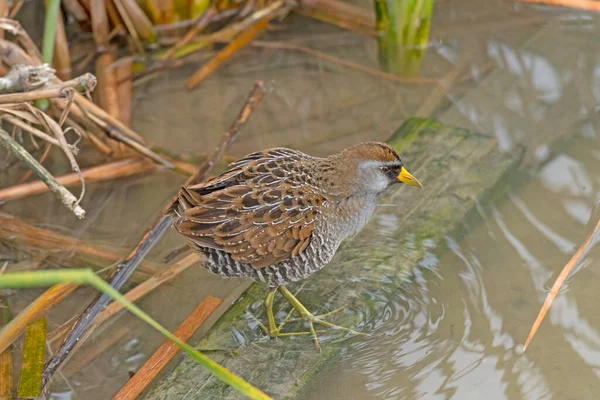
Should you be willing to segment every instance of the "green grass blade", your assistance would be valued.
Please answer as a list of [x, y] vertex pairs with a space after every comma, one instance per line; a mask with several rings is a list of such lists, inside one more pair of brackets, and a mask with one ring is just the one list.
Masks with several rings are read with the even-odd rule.
[[[47, 0], [46, 5], [46, 9], [42, 47], [42, 57], [44, 62], [51, 66], [52, 65], [54, 48], [57, 22], [60, 5], [60, 0]], [[35, 105], [40, 109], [44, 111], [48, 108], [49, 103], [48, 99], [42, 99], [35, 101]]]
[[176, 344], [199, 364], [203, 366], [219, 379], [251, 399], [262, 400], [267, 400], [271, 398], [244, 380], [179, 339], [113, 288], [106, 282], [100, 278], [90, 269], [73, 269], [71, 270], [35, 271], [14, 273], [7, 273], [0, 275], [0, 289], [7, 288], [19, 288], [47, 286], [62, 283], [86, 284], [92, 286], [120, 303], [133, 314], [150, 325]]

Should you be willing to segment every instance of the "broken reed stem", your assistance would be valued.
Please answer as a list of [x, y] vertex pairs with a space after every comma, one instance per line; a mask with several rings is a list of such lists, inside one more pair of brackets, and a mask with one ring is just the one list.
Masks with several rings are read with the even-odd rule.
[[[204, 259], [197, 253], [193, 253], [174, 263], [157, 274], [151, 277], [125, 294], [125, 297], [132, 302], [135, 302], [142, 298], [161, 285], [170, 281], [193, 265]], [[86, 333], [88, 337], [97, 327], [124, 308], [122, 304], [118, 302], [112, 302], [98, 315]], [[52, 331], [48, 338], [49, 345], [54, 348], [58, 341], [63, 341], [69, 329], [73, 324], [72, 320], [67, 322]], [[84, 341], [80, 340], [81, 344]]]
[[83, 92], [90, 92], [96, 87], [96, 80], [95, 76], [89, 73], [87, 73], [79, 77], [50, 87], [37, 90], [26, 92], [6, 94], [0, 94], [0, 104], [20, 103], [47, 98], [68, 98], [68, 89], [74, 89]]
[[549, 292], [533, 324], [523, 348], [523, 353], [526, 350], [542, 322], [545, 316], [561, 288], [564, 282], [573, 268], [579, 261], [587, 249], [591, 241], [600, 229], [600, 219], [594, 229], [588, 236], [569, 261], [565, 266], [557, 278]]
[[[109, 278], [111, 288], [119, 290], [147, 254], [170, 226], [172, 221], [171, 212], [178, 199], [178, 194], [164, 206], [160, 216], [144, 235], [130, 254], [119, 266], [116, 272]], [[110, 303], [110, 296], [102, 294], [93, 301], [75, 323], [62, 344], [47, 365], [43, 375], [43, 385], [45, 385], [79, 342], [100, 312]], [[239, 129], [248, 119], [265, 94], [264, 82], [258, 80], [254, 86], [240, 113], [228, 131], [224, 135], [220, 144], [215, 151], [212, 157], [205, 161], [194, 176], [190, 177], [186, 183], [202, 181], [209, 176], [218, 160], [220, 160], [239, 133]]]
[[186, 86], [188, 89], [192, 89], [217, 69], [222, 64], [230, 58], [236, 52], [248, 44], [255, 38], [266, 30], [269, 17], [264, 17], [251, 26], [246, 30], [240, 34], [223, 49], [219, 52], [192, 75], [186, 82]]
[[41, 395], [41, 379], [44, 362], [45, 345], [47, 322], [46, 318], [40, 318], [27, 326], [24, 342], [23, 349], [22, 365], [19, 378], [18, 393], [18, 398], [39, 398]]
[[51, 308], [58, 304], [78, 287], [78, 285], [67, 283], [53, 285], [32, 302], [9, 322], [0, 332], [0, 353], [8, 348], [25, 330], [28, 325], [42, 316]]
[[[144, 364], [113, 398], [113, 400], [135, 400], [142, 392], [172, 359], [180, 350], [178, 346], [168, 339], [165, 339], [155, 352], [148, 358]], [[211, 296], [206, 296], [200, 303], [173, 332], [172, 334], [186, 343], [191, 337], [222, 302], [222, 300]]]
[[81, 219], [85, 217], [85, 211], [78, 203], [78, 199], [62, 185], [41, 165], [37, 161], [37, 160], [12, 138], [7, 132], [0, 128], [0, 143], [11, 153], [30, 167], [44, 183], [59, 199], [66, 207], [74, 213], [77, 218]]
[[[127, 159], [92, 167], [81, 171], [82, 176], [87, 183], [98, 182], [102, 182], [154, 171], [158, 167], [147, 159], [140, 159], [130, 158]], [[48, 192], [49, 188], [43, 181], [35, 181], [16, 185], [0, 190], [0, 202], [22, 199], [28, 197]], [[56, 181], [62, 186], [69, 187], [79, 184], [79, 174], [75, 173], [70, 173], [56, 177]]]
[[128, 59], [117, 66], [114, 72], [117, 86], [117, 90], [119, 102], [119, 120], [127, 126], [130, 126], [131, 122], [131, 111], [133, 91], [132, 73], [132, 59]]
[[536, 4], [541, 4], [549, 6], [558, 6], [579, 9], [583, 10], [590, 11], [600, 12], [600, 2], [592, 0], [509, 0], [512, 1], [525, 3]]
[[59, 8], [57, 19], [54, 52], [54, 60], [53, 65], [57, 72], [58, 77], [63, 80], [67, 80], [71, 79], [72, 73], [69, 46], [63, 20], [63, 15]]

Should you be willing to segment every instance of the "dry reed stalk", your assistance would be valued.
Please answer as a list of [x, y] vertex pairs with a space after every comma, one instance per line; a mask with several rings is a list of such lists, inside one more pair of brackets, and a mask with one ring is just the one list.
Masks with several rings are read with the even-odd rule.
[[583, 10], [590, 11], [600, 12], [600, 2], [593, 0], [509, 0], [512, 1], [534, 4], [541, 4], [549, 6], [558, 6], [579, 9]]
[[105, 51], [109, 43], [108, 37], [110, 29], [109, 30], [108, 18], [105, 5], [103, 0], [90, 0], [90, 9], [92, 25], [92, 30], [96, 46], [99, 52]]
[[[193, 253], [174, 263], [157, 274], [151, 277], [126, 293], [125, 296], [130, 302], [135, 302], [142, 298], [161, 285], [170, 281], [193, 265], [203, 260], [200, 255]], [[87, 337], [99, 326], [111, 317], [116, 314], [124, 308], [120, 302], [112, 302], [98, 315], [86, 334]], [[72, 321], [68, 321], [55, 329], [48, 337], [48, 341], [53, 348], [59, 343], [63, 341], [69, 329], [72, 325]]]
[[[0, 213], [0, 238], [9, 241], [17, 240], [29, 246], [42, 249], [68, 251], [72, 251], [78, 254], [102, 259], [113, 263], [123, 259], [123, 254], [107, 248], [91, 245], [81, 240], [70, 237], [62, 234], [37, 227], [27, 223], [24, 221], [7, 214]], [[153, 276], [164, 269], [162, 265], [147, 261], [143, 261], [139, 269], [140, 274], [145, 278]]]
[[[142, 392], [162, 370], [173, 358], [179, 352], [179, 348], [169, 340], [165, 340], [153, 354], [135, 374], [121, 389], [113, 398], [113, 400], [135, 400]], [[207, 296], [201, 302], [172, 333], [186, 343], [202, 324], [222, 302], [222, 300], [211, 296]]]
[[[152, 43], [156, 41], [156, 34], [154, 31], [153, 25], [147, 16], [135, 0], [113, 0], [123, 19], [128, 18], [132, 23], [135, 30], [140, 37]], [[124, 13], [120, 11], [124, 9]]]
[[[8, 0], [0, 0], [0, 18], [5, 18], [8, 16], [9, 10], [8, 4]], [[0, 39], [4, 39], [4, 31], [0, 29]], [[1, 396], [0, 400], [2, 400]]]
[[62, 4], [67, 12], [77, 21], [81, 23], [89, 20], [86, 9], [80, 4], [78, 0], [61, 0]]
[[[81, 171], [83, 177], [87, 183], [108, 181], [114, 179], [127, 177], [138, 174], [150, 172], [156, 170], [156, 165], [145, 159], [138, 159], [131, 158], [88, 168]], [[0, 189], [0, 201], [7, 201], [19, 199], [48, 192], [48, 188], [42, 181], [35, 181]], [[68, 187], [73, 186], [79, 183], [79, 175], [75, 173], [70, 173], [56, 177], [59, 184]]]
[[28, 325], [42, 316], [52, 307], [59, 303], [76, 289], [79, 285], [71, 284], [58, 284], [51, 287], [31, 303], [9, 322], [0, 332], [0, 353], [9, 347], [25, 330]]
[[[90, 364], [97, 358], [106, 352], [106, 351], [117, 343], [126, 335], [131, 331], [131, 328], [127, 326], [123, 326], [109, 336], [104, 338], [96, 343], [80, 356], [76, 364], [70, 364], [64, 367], [62, 371], [65, 376], [69, 376], [81, 371], [81, 369]], [[49, 337], [48, 338], [48, 342], [50, 342]]]
[[[125, 27], [124, 27], [120, 17], [117, 9], [112, 1], [105, 1], [104, 3], [108, 17], [113, 26], [113, 32], [121, 33], [126, 31]], [[113, 36], [109, 33], [109, 39]]]
[[16, 0], [12, 5], [10, 8], [8, 15], [9, 18], [14, 18], [18, 12], [22, 7], [24, 3], [24, 0]]
[[163, 24], [168, 23], [173, 21], [175, 12], [174, 7], [174, 1], [154, 0], [146, 0], [145, 5], [153, 24]]
[[53, 66], [57, 72], [57, 76], [62, 80], [69, 80], [72, 76], [72, 71], [69, 46], [64, 25], [62, 12], [59, 8], [56, 26], [55, 41], [53, 55]]
[[119, 120], [126, 125], [130, 127], [131, 121], [131, 109], [133, 93], [132, 70], [132, 59], [128, 59], [123, 62], [118, 64], [114, 71], [118, 87], [119, 107]]
[[116, 60], [115, 53], [112, 49], [108, 49], [104, 52], [96, 59], [96, 72], [99, 82], [99, 104], [108, 114], [114, 118], [120, 118], [120, 110], [117, 80], [115, 69], [110, 67]]
[[192, 89], [217, 69], [222, 64], [229, 59], [232, 55], [245, 46], [267, 29], [268, 17], [265, 18], [260, 20], [239, 35], [222, 50], [217, 53], [213, 58], [206, 63], [191, 76], [190, 76], [186, 82], [186, 86], [188, 89]]
[[588, 236], [569, 261], [565, 266], [555, 281], [546, 298], [533, 324], [523, 348], [524, 353], [537, 331], [550, 307], [560, 290], [564, 282], [573, 268], [579, 261], [587, 249], [591, 241], [600, 229], [600, 219], [594, 229]]
[[18, 398], [30, 399], [31, 398], [36, 399], [41, 397], [41, 386], [42, 372], [44, 364], [45, 344], [47, 324], [46, 318], [40, 318], [27, 326], [25, 336], [23, 347], [23, 352], [20, 375], [19, 373]]
[[216, 9], [213, 6], [204, 12], [196, 21], [190, 30], [171, 48], [161, 56], [160, 60], [165, 61], [171, 59], [175, 53], [180, 47], [184, 46], [188, 43], [211, 22], [211, 19], [218, 14]]

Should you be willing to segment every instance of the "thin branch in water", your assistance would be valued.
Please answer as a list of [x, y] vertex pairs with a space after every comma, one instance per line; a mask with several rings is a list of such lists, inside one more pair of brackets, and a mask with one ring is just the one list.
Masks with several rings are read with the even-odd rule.
[[192, 89], [217, 69], [222, 64], [230, 58], [236, 52], [248, 44], [255, 38], [266, 30], [268, 21], [267, 16], [257, 22], [245, 31], [240, 34], [223, 49], [220, 51], [210, 60], [194, 73], [186, 82], [186, 86], [188, 89]]
[[34, 157], [30, 154], [10, 136], [7, 132], [0, 128], [0, 143], [11, 153], [31, 168], [36, 174], [61, 201], [63, 204], [75, 214], [77, 218], [82, 219], [85, 215], [85, 210], [79, 206], [77, 198], [62, 185], [41, 165], [37, 161]]
[[[81, 171], [83, 177], [88, 183], [95, 182], [102, 182], [154, 171], [157, 165], [147, 160], [130, 158], [88, 168]], [[41, 181], [34, 181], [0, 189], [0, 202], [22, 199], [31, 196], [45, 193], [50, 189]], [[70, 173], [56, 177], [57, 182], [66, 187], [73, 186], [80, 182], [78, 173]]]
[[573, 268], [585, 253], [590, 243], [600, 229], [600, 219], [594, 229], [578, 249], [560, 273], [547, 296], [534, 322], [523, 348], [523, 353], [526, 350], [542, 322], [551, 305], [559, 292], [564, 282]]

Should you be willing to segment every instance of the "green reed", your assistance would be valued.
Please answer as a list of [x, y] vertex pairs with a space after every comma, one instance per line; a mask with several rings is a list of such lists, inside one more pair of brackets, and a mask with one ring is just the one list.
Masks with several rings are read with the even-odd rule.
[[421, 62], [428, 44], [430, 25], [434, 0], [375, 0], [376, 26], [378, 34], [379, 62], [383, 70], [403, 76], [415, 76], [419, 73]]

